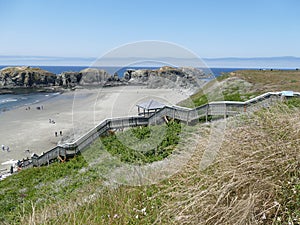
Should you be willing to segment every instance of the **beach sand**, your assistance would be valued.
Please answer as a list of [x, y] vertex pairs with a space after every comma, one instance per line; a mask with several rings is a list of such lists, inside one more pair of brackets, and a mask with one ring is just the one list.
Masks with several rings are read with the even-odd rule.
[[[39, 155], [49, 150], [60, 143], [70, 142], [77, 139], [105, 119], [130, 115], [137, 116], [137, 109], [136, 104], [150, 99], [154, 99], [168, 105], [173, 105], [182, 100], [187, 98], [188, 96], [177, 90], [163, 89], [148, 89], [144, 87], [139, 87], [125, 86], [123, 87], [97, 88], [87, 89], [77, 89], [74, 91], [66, 92], [46, 101], [37, 103], [30, 106], [30, 110], [26, 110], [26, 106], [9, 111], [0, 114], [0, 145], [9, 146], [9, 152], [5, 150], [0, 149], [0, 171], [9, 170], [10, 165], [2, 165], [2, 163], [12, 159], [16, 160], [29, 157], [34, 153]], [[44, 107], [40, 111], [35, 107]], [[56, 123], [49, 123], [50, 119]], [[57, 131], [58, 137], [54, 136]], [[59, 134], [62, 130], [62, 136]]]

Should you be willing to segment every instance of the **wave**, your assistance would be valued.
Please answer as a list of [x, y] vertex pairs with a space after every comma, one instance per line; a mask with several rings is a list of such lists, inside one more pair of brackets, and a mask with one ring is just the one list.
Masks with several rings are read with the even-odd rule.
[[0, 100], [0, 104], [3, 104], [11, 102], [16, 102], [19, 100], [14, 98], [13, 98], [10, 98], [6, 99]]
[[24, 106], [29, 106], [33, 104], [40, 104], [40, 103], [60, 95], [61, 93], [57, 92], [59, 93], [46, 93], [48, 94], [42, 93], [35, 93], [20, 95], [11, 94], [5, 95], [0, 95], [0, 115], [1, 113], [1, 112], [13, 109]]

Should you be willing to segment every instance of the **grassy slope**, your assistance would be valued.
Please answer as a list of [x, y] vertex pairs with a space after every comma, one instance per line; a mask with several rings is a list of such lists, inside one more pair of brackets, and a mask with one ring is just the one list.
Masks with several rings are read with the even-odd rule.
[[267, 70], [263, 71], [255, 70], [246, 70], [242, 71], [238, 71], [230, 74], [230, 76], [235, 76], [245, 80], [256, 85], [252, 88], [260, 93], [270, 91], [276, 91], [287, 90], [300, 91], [300, 71], [281, 70], [272, 70], [274, 71]]
[[[203, 171], [199, 171], [199, 163], [208, 140], [205, 136], [199, 140], [199, 146], [192, 159], [183, 170], [158, 184], [139, 187], [121, 186], [113, 188], [103, 185], [105, 178], [99, 176], [99, 171], [87, 166], [86, 162], [80, 157], [65, 164], [55, 164], [48, 167], [30, 169], [11, 177], [0, 183], [0, 222], [10, 224], [14, 221], [25, 223], [38, 222], [53, 224], [111, 224], [144, 224], [161, 223], [168, 224], [172, 223], [183, 224], [251, 224], [255, 223], [274, 224], [300, 223], [299, 141], [300, 113], [298, 109], [291, 109], [283, 104], [267, 110], [262, 110], [254, 115], [238, 117], [228, 122], [226, 136], [215, 163]], [[259, 91], [258, 87], [265, 85], [267, 91], [272, 91], [286, 89], [290, 90], [295, 82], [282, 81], [283, 88], [275, 83], [280, 78], [272, 79], [274, 83], [265, 84], [266, 80], [258, 77], [255, 91]], [[114, 161], [104, 161], [101, 165], [103, 174], [115, 166]], [[250, 72], [236, 72], [233, 76], [247, 77]], [[293, 101], [290, 105], [300, 106], [300, 101]], [[268, 71], [262, 71], [260, 75], [266, 75]], [[39, 179], [35, 177], [42, 174]], [[248, 82], [253, 81], [248, 77]], [[94, 144], [99, 147], [99, 143]]]
[[[205, 104], [209, 101], [217, 100], [244, 101], [269, 91], [278, 91], [287, 90], [300, 91], [300, 71], [280, 70], [267, 70], [263, 71], [257, 70], [242, 70], [233, 72], [229, 73], [226, 73], [221, 76], [217, 78], [214, 84], [210, 83], [197, 93], [191, 96], [190, 100], [181, 102], [181, 106], [192, 107], [199, 106]], [[204, 93], [216, 91], [216, 90], [220, 90], [222, 94], [219, 94], [218, 97], [212, 96], [212, 97], [208, 94], [205, 95]]]
[[[179, 133], [184, 126], [175, 122], [171, 122], [162, 126], [134, 128], [120, 133], [116, 135], [104, 137], [95, 142], [92, 146], [81, 155], [71, 160], [67, 163], [55, 163], [47, 167], [35, 168], [24, 170], [0, 182], [0, 224], [22, 223], [27, 224], [34, 216], [34, 221], [43, 223], [45, 218], [49, 218], [49, 222], [59, 214], [68, 214], [78, 208], [79, 213], [82, 210], [79, 205], [86, 204], [95, 196], [101, 199], [101, 203], [92, 207], [97, 207], [101, 216], [100, 221], [107, 221], [111, 218], [108, 215], [113, 217], [118, 210], [122, 208], [124, 201], [129, 201], [128, 206], [130, 206], [134, 203], [136, 210], [126, 208], [123, 213], [123, 222], [126, 223], [136, 216], [137, 210], [146, 207], [155, 211], [157, 207], [152, 208], [152, 204], [145, 206], [143, 202], [139, 203], [139, 199], [152, 194], [153, 190], [147, 190], [147, 193], [141, 193], [141, 189], [146, 191], [147, 187], [134, 188], [122, 187], [118, 188], [116, 193], [103, 185], [106, 180], [105, 175], [115, 168], [121, 167], [124, 163], [137, 164], [143, 164], [160, 160], [170, 155], [179, 140]], [[146, 151], [136, 152], [130, 149], [128, 146], [138, 147], [144, 139], [145, 144], [151, 143], [150, 136], [153, 142], [161, 141], [156, 149], [150, 148]], [[120, 140], [127, 139], [131, 139], [136, 138], [137, 143], [120, 142]], [[188, 128], [188, 132], [186, 138], [193, 132], [193, 128]], [[82, 224], [88, 224], [88, 218], [82, 217], [87, 220]], [[112, 204], [112, 202], [116, 202], [119, 206]], [[103, 160], [97, 163], [97, 159]], [[95, 221], [99, 221], [98, 215]], [[148, 217], [149, 221], [154, 219]], [[154, 190], [158, 189], [153, 186]]]
[[[151, 224], [155, 223], [164, 224], [270, 224], [300, 224], [300, 171], [299, 154], [300, 134], [299, 130], [300, 113], [299, 109], [282, 104], [266, 110], [261, 110], [253, 115], [243, 116], [228, 121], [225, 138], [214, 163], [204, 170], [200, 171], [199, 166], [203, 152], [208, 143], [208, 138], [204, 136], [199, 141], [198, 147], [189, 163], [178, 173], [156, 185], [140, 186], [120, 186], [116, 188], [103, 187], [102, 191], [96, 191], [94, 182], [90, 182], [86, 189], [92, 193], [96, 193], [96, 197], [91, 201], [72, 208], [58, 217], [54, 216], [47, 224], [109, 224]], [[78, 202], [82, 197], [77, 200], [73, 198], [58, 208], [60, 213], [70, 202]], [[40, 221], [39, 217], [35, 216], [34, 221]], [[300, 104], [299, 100], [291, 104]]]

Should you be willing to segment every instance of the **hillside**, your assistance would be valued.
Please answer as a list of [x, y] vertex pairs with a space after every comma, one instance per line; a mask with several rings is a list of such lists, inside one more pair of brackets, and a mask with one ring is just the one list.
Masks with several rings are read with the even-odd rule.
[[[109, 135], [95, 142], [86, 152], [67, 163], [55, 163], [50, 166], [25, 170], [0, 182], [0, 224], [169, 224], [300, 224], [300, 161], [299, 156], [300, 132], [300, 99], [293, 99], [250, 114], [244, 114], [231, 118], [193, 126], [169, 124], [166, 130], [155, 127], [151, 132], [145, 127]], [[238, 84], [240, 96], [246, 97], [259, 92], [258, 86], [266, 85], [266, 91], [275, 91], [292, 88], [286, 80], [291, 74], [271, 76], [268, 87], [263, 78], [265, 70], [255, 74], [256, 79], [250, 77], [250, 72], [238, 71], [219, 78], [219, 82], [228, 82], [234, 86]], [[125, 182], [132, 171], [127, 165], [151, 165], [156, 166], [161, 165], [151, 182], [140, 185]], [[215, 152], [210, 151], [212, 129], [218, 130], [225, 124], [224, 136], [215, 134], [221, 147]], [[162, 167], [169, 162], [176, 168], [176, 172], [159, 180], [154, 179], [170, 169], [169, 167]], [[162, 141], [158, 148], [153, 148], [143, 144], [149, 137]], [[185, 155], [191, 154], [181, 167], [179, 161], [172, 161], [176, 156]], [[234, 95], [237, 90], [229, 85], [222, 91], [227, 90], [227, 95]], [[121, 151], [122, 144], [137, 146]], [[211, 160], [212, 164], [203, 167], [204, 158]], [[282, 88], [277, 82], [281, 76], [285, 77]], [[148, 174], [139, 174], [138, 180], [142, 180]], [[210, 83], [208, 89], [216, 87], [214, 83]], [[133, 136], [137, 142], [130, 143]], [[278, 74], [281, 71], [266, 71]]]
[[188, 99], [180, 103], [182, 106], [191, 107], [199, 106], [205, 104], [209, 101], [223, 100], [234, 101], [245, 101], [257, 96], [266, 92], [272, 92], [281, 91], [285, 90], [300, 91], [300, 70], [238, 70], [238, 71], [227, 73], [225, 73], [212, 82], [209, 83], [205, 86], [198, 92], [193, 95]]
[[[300, 183], [299, 145], [300, 135], [299, 130], [300, 110], [293, 105], [300, 105], [298, 100], [274, 106], [268, 110], [263, 110], [251, 115], [243, 115], [228, 120], [224, 139], [214, 163], [203, 170], [199, 170], [203, 155], [209, 142], [209, 127], [205, 124], [190, 131], [197, 135], [198, 144], [189, 162], [179, 171], [172, 176], [157, 183], [142, 186], [116, 185], [111, 186], [109, 172], [120, 166], [120, 162], [100, 151], [101, 161], [91, 167], [86, 160], [86, 155], [80, 156], [67, 163], [59, 163], [46, 167], [29, 169], [7, 179], [0, 183], [1, 196], [0, 200], [1, 210], [0, 223], [9, 224], [13, 222], [25, 224], [41, 223], [46, 224], [104, 224], [155, 224], [254, 224], [258, 223], [269, 224], [275, 223], [282, 224], [298, 224], [300, 220]], [[95, 149], [100, 149], [99, 142], [91, 147], [93, 154]], [[211, 126], [216, 126], [221, 121], [216, 121]]]

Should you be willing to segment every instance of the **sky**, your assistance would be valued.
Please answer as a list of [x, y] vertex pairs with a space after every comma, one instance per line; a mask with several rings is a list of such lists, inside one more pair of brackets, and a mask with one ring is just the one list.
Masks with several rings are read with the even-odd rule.
[[300, 57], [300, 31], [299, 27], [300, 21], [300, 0], [187, 0], [183, 1], [169, 0], [86, 0], [82, 1], [76, 0], [43, 0], [0, 0], [0, 56], [19, 56], [76, 57], [91, 58], [100, 57], [120, 46], [139, 41], [150, 40], [169, 42], [176, 44], [190, 50], [202, 58], [244, 57], [266, 57], [289, 56]]

